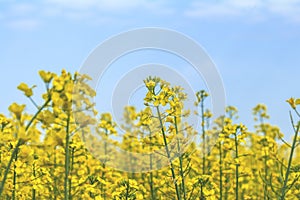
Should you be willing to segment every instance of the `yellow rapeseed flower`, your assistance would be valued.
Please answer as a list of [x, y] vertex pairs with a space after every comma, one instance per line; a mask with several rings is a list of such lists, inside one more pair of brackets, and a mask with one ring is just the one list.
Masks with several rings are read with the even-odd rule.
[[295, 99], [291, 97], [290, 99], [286, 100], [286, 102], [288, 102], [293, 109], [296, 109]]
[[16, 103], [14, 103], [9, 106], [9, 111], [10, 111], [15, 114], [16, 118], [19, 119], [20, 119], [23, 111], [25, 107], [25, 106], [24, 104], [20, 105]]
[[17, 88], [22, 91], [24, 92], [24, 93], [27, 97], [31, 97], [33, 94], [32, 88], [34, 87], [30, 88], [29, 88], [27, 84], [23, 83], [21, 83]]
[[45, 83], [49, 83], [52, 79], [54, 75], [54, 74], [50, 72], [45, 72], [44, 70], [40, 70], [42, 71], [39, 71], [39, 74], [41, 78], [42, 78]]

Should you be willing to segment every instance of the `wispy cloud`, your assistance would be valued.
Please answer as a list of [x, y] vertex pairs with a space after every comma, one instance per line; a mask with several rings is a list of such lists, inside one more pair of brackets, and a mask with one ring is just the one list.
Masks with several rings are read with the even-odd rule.
[[196, 1], [192, 2], [188, 9], [184, 12], [185, 16], [197, 18], [218, 18], [222, 19], [227, 18], [231, 18], [247, 16], [255, 19], [258, 17], [266, 19], [274, 17], [283, 17], [288, 20], [295, 21], [300, 21], [300, 0], [222, 0], [220, 1]]
[[78, 10], [78, 11], [82, 10], [86, 10], [95, 9], [105, 11], [111, 11], [130, 10], [138, 7], [143, 8], [150, 6], [154, 2], [142, 0], [132, 0], [128, 1], [120, 0], [84, 0], [86, 1], [78, 0], [46, 0], [46, 3], [49, 5], [60, 7], [67, 9]]
[[34, 19], [18, 19], [16, 20], [12, 20], [7, 23], [7, 27], [8, 26], [11, 28], [19, 30], [33, 30], [37, 28], [39, 26], [40, 22], [38, 20]]
[[145, 15], [148, 14], [160, 15], [164, 13], [171, 13], [171, 9], [167, 5], [167, 1], [165, 0], [160, 1], [142, 0], [84, 0], [86, 1], [78, 0], [45, 0], [44, 3], [48, 9], [52, 9], [52, 12], [56, 10], [60, 15], [69, 17], [71, 12], [74, 17], [78, 19], [78, 16], [82, 16], [86, 17], [88, 15], [95, 17], [100, 16], [106, 18], [106, 17], [110, 18], [114, 16], [118, 16], [124, 14], [125, 17], [136, 12], [144, 12]]
[[29, 3], [19, 2], [4, 1], [2, 2], [4, 6], [0, 9], [1, 14], [0, 19], [0, 23], [10, 28], [20, 30], [32, 30], [38, 27], [40, 23], [40, 19], [36, 18], [38, 6]]
[[[0, 8], [0, 21], [5, 22], [1, 24], [8, 24], [9, 27], [21, 29], [30, 29], [41, 24], [48, 19], [63, 19], [75, 21], [88, 20], [92, 23], [103, 23], [114, 20], [114, 18], [124, 20], [124, 18], [129, 18], [133, 16], [133, 13], [137, 12], [152, 15], [172, 14], [172, 9], [166, 5], [168, 0], [159, 1], [143, 0], [69, 0], [42, 0], [34, 3], [28, 2], [24, 3], [15, 1], [13, 2], [0, 0], [3, 1], [4, 7]], [[33, 21], [37, 18], [36, 22]], [[30, 27], [26, 27], [27, 24]]]
[[18, 3], [11, 5], [11, 7], [9, 9], [9, 13], [12, 15], [25, 15], [30, 14], [36, 11], [37, 7], [35, 5], [27, 3]]
[[176, 17], [181, 16], [184, 18], [196, 18], [198, 19], [205, 18], [209, 20], [214, 19], [224, 20], [246, 18], [253, 21], [270, 19], [274, 18], [282, 18], [294, 22], [300, 23], [300, 0], [210, 0], [198, 0], [176, 3], [169, 0], [78, 0], [42, 0], [33, 2], [27, 1], [16, 1], [0, 0], [2, 5], [0, 9], [0, 24], [5, 24], [9, 27], [18, 29], [31, 30], [41, 25], [45, 24], [47, 20], [57, 19], [62, 20], [69, 20], [79, 22], [85, 20], [92, 24], [107, 24], [113, 22], [120, 23], [138, 20], [142, 17], [146, 17], [157, 20], [166, 16], [172, 16]]
[[300, 0], [274, 0], [274, 3], [270, 3], [269, 8], [270, 11], [277, 14], [287, 18], [294, 21], [299, 22], [300, 22]]

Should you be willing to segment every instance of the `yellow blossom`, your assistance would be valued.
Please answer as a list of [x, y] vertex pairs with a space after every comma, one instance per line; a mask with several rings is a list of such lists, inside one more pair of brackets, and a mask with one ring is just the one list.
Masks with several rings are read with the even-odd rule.
[[25, 106], [24, 104], [20, 105], [16, 103], [14, 103], [9, 106], [9, 110], [13, 113], [14, 113], [17, 119], [20, 119], [23, 111], [24, 111]]
[[29, 88], [27, 84], [23, 83], [21, 83], [17, 88], [22, 91], [24, 92], [24, 93], [27, 97], [31, 97], [33, 94], [33, 93], [32, 89], [34, 87], [35, 87], [34, 85], [32, 88], [31, 88]]
[[53, 73], [49, 72], [45, 72], [44, 70], [40, 70], [39, 73], [40, 77], [42, 78], [45, 83], [49, 83], [52, 79], [54, 75]]
[[293, 109], [296, 109], [296, 106], [295, 99], [291, 97], [290, 99], [286, 100], [290, 105]]

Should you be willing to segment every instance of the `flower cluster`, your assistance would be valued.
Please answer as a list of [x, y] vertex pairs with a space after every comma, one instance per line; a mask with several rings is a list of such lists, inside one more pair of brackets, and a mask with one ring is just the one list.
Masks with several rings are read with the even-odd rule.
[[[36, 108], [36, 112], [28, 113], [25, 104], [13, 103], [8, 108], [10, 116], [0, 115], [0, 199], [80, 199], [113, 200], [165, 199], [188, 200], [205, 199], [209, 200], [250, 199], [300, 199], [300, 153], [299, 144], [300, 116], [297, 109], [300, 100], [291, 98], [287, 101], [292, 109], [290, 117], [294, 134], [291, 142], [287, 142], [279, 128], [268, 123], [269, 117], [266, 106], [259, 104], [252, 110], [256, 124], [253, 131], [248, 130], [246, 126], [239, 122], [237, 109], [232, 106], [227, 107], [225, 116], [221, 116], [211, 123], [212, 114], [206, 107], [206, 101], [210, 96], [203, 90], [197, 92], [194, 112], [185, 109], [184, 102], [188, 98], [181, 87], [173, 86], [157, 77], [149, 77], [144, 81], [146, 91], [143, 109], [139, 110], [132, 106], [124, 108], [123, 124], [118, 127], [110, 113], [98, 113], [92, 100], [97, 93], [88, 85], [90, 77], [76, 73], [72, 74], [64, 70], [59, 74], [43, 71], [38, 72], [46, 88], [40, 100], [36, 104], [33, 86], [22, 83], [17, 87]], [[186, 119], [194, 114], [200, 119], [198, 131]], [[117, 171], [110, 166], [116, 161], [130, 172]], [[143, 160], [139, 159], [131, 152], [147, 154]], [[128, 152], [125, 156], [119, 155], [115, 147]], [[144, 166], [143, 173], [133, 173], [140, 166]]]

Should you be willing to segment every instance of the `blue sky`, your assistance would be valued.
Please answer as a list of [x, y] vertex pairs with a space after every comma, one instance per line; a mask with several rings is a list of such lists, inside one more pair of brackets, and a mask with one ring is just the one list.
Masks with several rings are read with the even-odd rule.
[[[38, 76], [38, 70], [42, 69], [57, 72], [64, 68], [72, 72], [78, 70], [83, 62], [95, 47], [106, 39], [121, 32], [142, 27], [158, 27], [176, 30], [194, 39], [205, 49], [216, 65], [223, 79], [228, 104], [238, 107], [240, 114], [240, 121], [245, 122], [251, 130], [253, 125], [251, 110], [257, 103], [263, 103], [267, 105], [271, 116], [270, 122], [279, 125], [283, 131], [287, 133], [291, 132], [288, 113], [289, 107], [284, 100], [292, 96], [300, 97], [299, 77], [300, 71], [300, 14], [300, 0], [267, 0], [189, 1], [163, 1], [133, 0], [129, 1], [113, 0], [89, 0], [83, 1], [75, 0], [52, 0], [26, 1], [0, 0], [0, 65], [1, 69], [0, 78], [1, 95], [0, 100], [0, 112], [7, 113], [7, 107], [13, 102], [30, 103], [16, 88], [20, 82], [25, 82], [31, 85], [36, 84], [40, 86], [36, 89], [37, 94], [43, 90], [42, 83]], [[175, 59], [169, 61], [170, 66], [178, 64]], [[143, 60], [151, 61], [150, 56]], [[167, 56], [161, 59], [166, 61]], [[34, 108], [29, 106], [28, 111]]]

